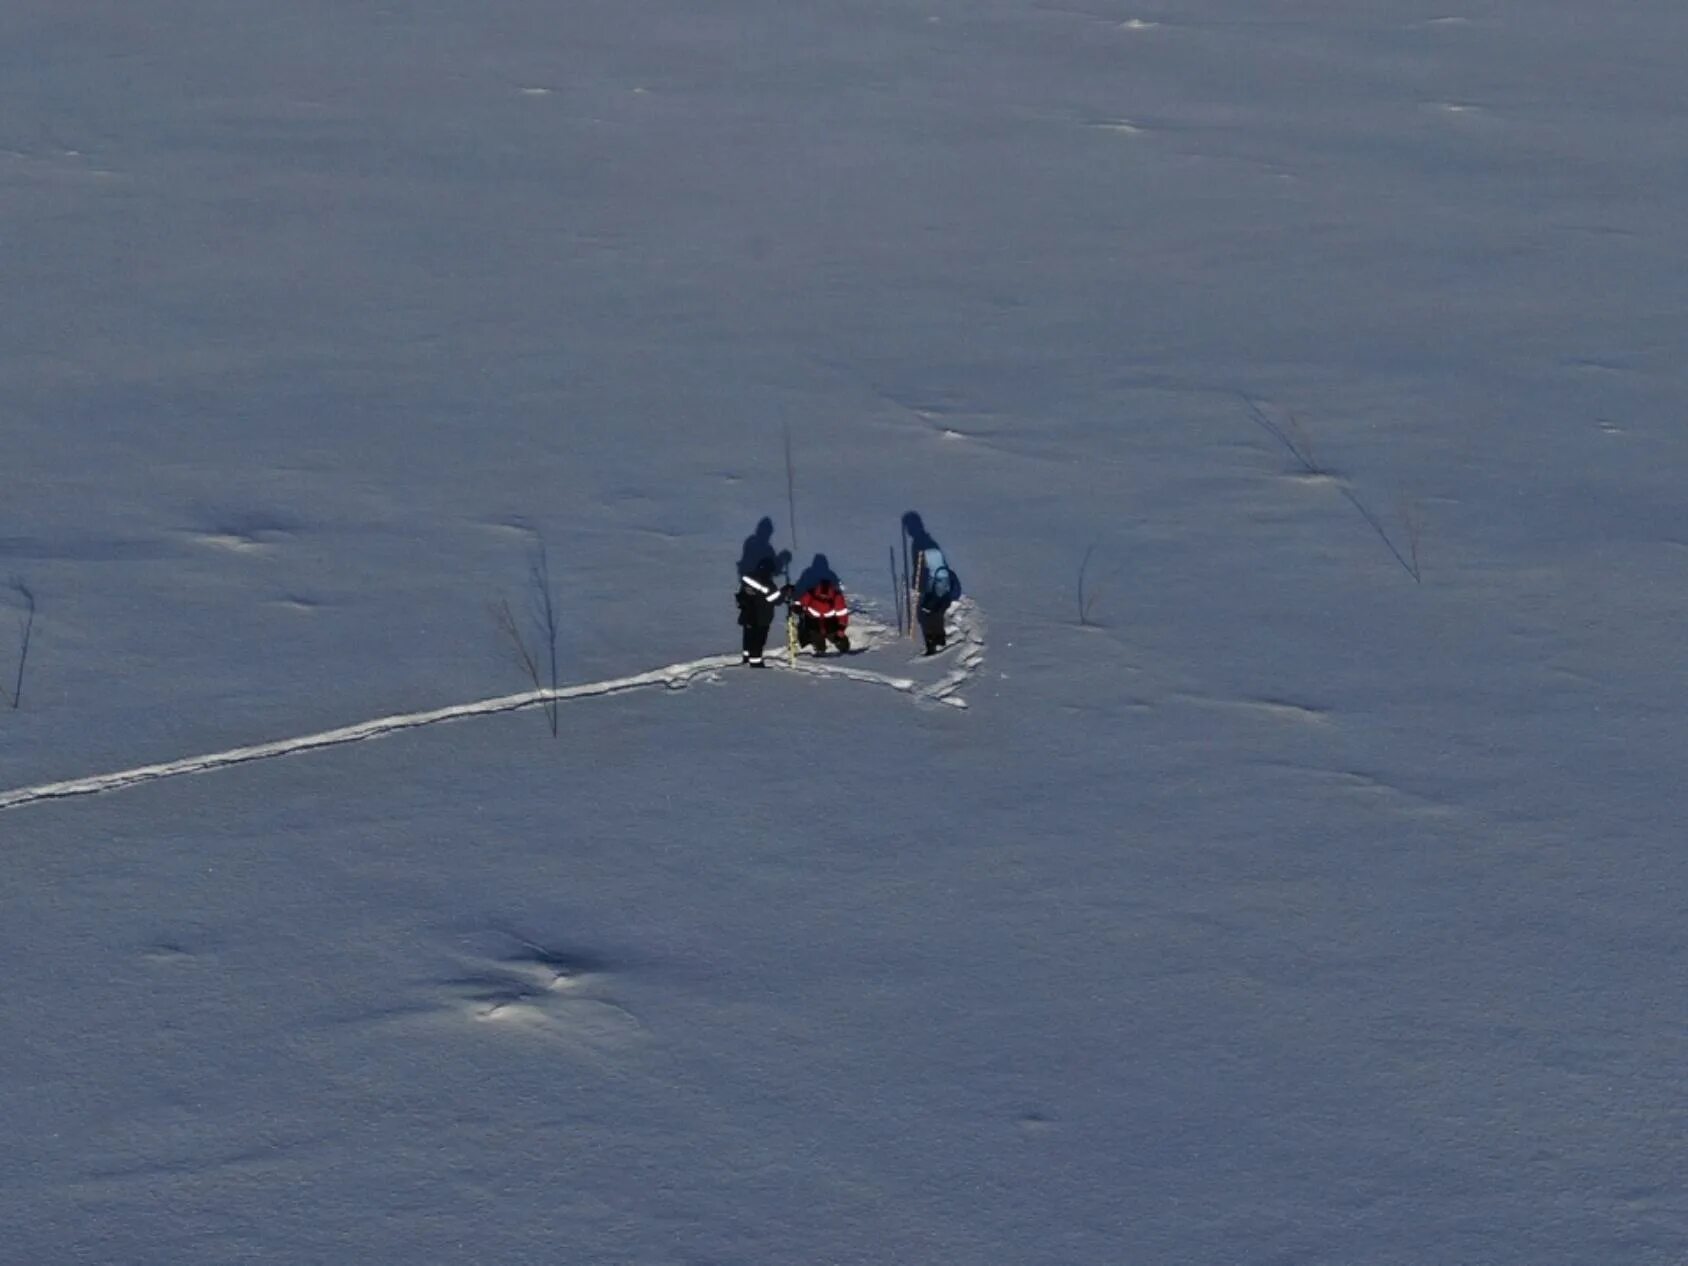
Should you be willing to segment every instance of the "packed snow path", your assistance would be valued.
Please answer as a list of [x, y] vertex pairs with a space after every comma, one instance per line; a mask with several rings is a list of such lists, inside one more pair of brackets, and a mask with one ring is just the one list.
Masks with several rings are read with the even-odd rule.
[[[45, 801], [118, 790], [164, 778], [209, 772], [235, 765], [381, 737], [442, 722], [514, 711], [550, 703], [598, 697], [655, 686], [677, 689], [741, 664], [737, 655], [718, 655], [674, 664], [629, 676], [552, 689], [534, 690], [418, 712], [393, 715], [316, 733], [92, 776], [0, 792], [0, 811]], [[954, 667], [936, 682], [923, 686], [916, 680], [804, 656], [789, 664], [782, 652], [768, 657], [771, 667], [806, 675], [832, 677], [884, 686], [922, 701], [966, 708], [960, 692], [983, 663], [982, 620], [972, 602], [964, 600], [956, 606], [952, 635]], [[863, 630], [866, 647], [894, 642], [898, 635], [883, 626], [867, 622]]]

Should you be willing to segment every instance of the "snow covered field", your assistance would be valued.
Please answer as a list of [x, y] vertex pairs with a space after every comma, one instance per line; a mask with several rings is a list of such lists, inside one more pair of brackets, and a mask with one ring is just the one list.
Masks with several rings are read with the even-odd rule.
[[[10, 1263], [445, 1263], [1677, 1266], [1688, 1259], [1688, 858], [1684, 341], [1688, 334], [1688, 11], [1679, 2], [1199, 0], [1163, 5], [1015, 0], [429, 0], [425, 3], [10, 0], [0, 11], [0, 569], [38, 602], [19, 708], [0, 707], [0, 1260]], [[826, 672], [730, 668], [738, 546], [765, 514], [788, 549], [783, 433], [796, 452], [798, 565], [823, 551], [856, 599], [889, 620], [898, 517], [918, 510], [968, 585], [965, 643], [934, 663], [889, 637]], [[557, 739], [488, 608], [524, 604], [530, 550], [544, 538], [561, 615]], [[13, 689], [22, 597], [0, 588], [0, 685]]]

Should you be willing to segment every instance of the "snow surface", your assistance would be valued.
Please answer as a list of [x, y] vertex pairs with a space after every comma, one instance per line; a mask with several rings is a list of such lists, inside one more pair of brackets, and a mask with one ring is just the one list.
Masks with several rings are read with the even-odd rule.
[[[483, 0], [414, 4], [12, 0], [0, 15], [1, 563], [39, 602], [20, 707], [1, 711], [0, 1259], [22, 1263], [948, 1263], [1643, 1264], [1688, 1262], [1685, 743], [1684, 335], [1688, 335], [1688, 11], [1679, 2], [1195, 0], [1176, 5], [968, 0]], [[957, 565], [977, 621], [947, 658], [924, 663], [898, 638], [799, 674], [729, 669], [738, 546], [764, 514], [887, 620], [899, 516], [914, 509]], [[546, 543], [560, 612], [558, 738], [488, 612], [502, 598], [522, 612], [534, 543]], [[19, 606], [0, 590], [0, 683], [11, 693]], [[784, 429], [796, 454], [797, 540], [786, 516]]]

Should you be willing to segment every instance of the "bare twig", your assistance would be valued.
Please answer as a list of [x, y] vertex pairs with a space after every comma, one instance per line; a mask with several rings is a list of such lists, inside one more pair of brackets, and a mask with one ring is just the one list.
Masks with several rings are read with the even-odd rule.
[[1093, 543], [1086, 548], [1080, 563], [1077, 582], [1077, 598], [1079, 622], [1081, 627], [1102, 627], [1094, 617], [1094, 609], [1100, 598], [1107, 590], [1108, 583], [1118, 578], [1125, 568], [1123, 564], [1104, 573], [1095, 579], [1089, 569], [1097, 554], [1099, 544]]
[[793, 559], [797, 557], [799, 551], [797, 525], [795, 510], [795, 481], [790, 430], [788, 425], [784, 430], [784, 450], [788, 490], [788, 521], [791, 537]]
[[1245, 394], [1238, 393], [1254, 421], [1266, 431], [1297, 460], [1306, 474], [1318, 476], [1326, 473], [1317, 461], [1309, 439], [1293, 414], [1289, 415], [1287, 424], [1279, 424], [1266, 414], [1256, 401]]
[[[792, 543], [790, 554], [793, 560], [797, 559], [799, 549], [795, 502], [795, 479], [790, 430], [789, 425], [783, 428], [784, 450], [788, 492], [788, 517]], [[785, 623], [788, 660], [795, 666], [798, 649], [798, 627], [795, 602], [787, 602]], [[784, 577], [788, 585], [792, 579], [789, 563]]]
[[1086, 548], [1078, 571], [1077, 584], [1077, 595], [1079, 622], [1081, 626], [1090, 626], [1090, 610], [1096, 595], [1086, 593], [1086, 573], [1096, 547], [1094, 542]]
[[1421, 582], [1420, 553], [1423, 525], [1421, 510], [1417, 501], [1403, 492], [1398, 501], [1397, 512], [1406, 538], [1409, 569], [1416, 582]]
[[507, 599], [501, 599], [497, 603], [489, 604], [491, 614], [499, 630], [504, 636], [518, 662], [536, 689], [542, 689], [538, 668], [527, 641], [514, 617]]
[[888, 546], [890, 572], [892, 583], [895, 613], [899, 636], [905, 631], [904, 624], [904, 594], [900, 584], [897, 567], [896, 550], [894, 546]]
[[1292, 412], [1286, 412], [1283, 427], [1285, 433], [1293, 443], [1292, 450], [1302, 463], [1305, 473], [1311, 476], [1324, 476], [1330, 473], [1319, 459], [1311, 436], [1301, 424], [1297, 415]]
[[[536, 533], [534, 550], [529, 569], [529, 616], [539, 635], [549, 671], [549, 695], [543, 703], [553, 738], [559, 734], [558, 705], [555, 694], [559, 686], [557, 651], [558, 625], [548, 566], [548, 557], [542, 537]], [[540, 659], [507, 599], [502, 599], [490, 607], [494, 621], [537, 693], [546, 691]]]
[[[548, 563], [548, 555], [543, 537], [536, 534], [535, 556], [530, 564], [531, 598], [536, 608], [536, 614], [546, 641], [549, 659], [550, 683], [553, 693], [558, 687], [557, 637], [557, 621]], [[557, 705], [554, 698], [546, 705], [554, 737], [557, 732]]]
[[911, 541], [907, 525], [903, 522], [899, 528], [902, 550], [902, 562], [901, 591], [903, 595], [903, 605], [904, 619], [900, 631], [903, 635], [913, 637], [914, 617], [914, 597], [911, 586]]
[[[1406, 553], [1396, 544], [1379, 518], [1349, 487], [1338, 484], [1339, 492], [1372, 528], [1394, 558], [1417, 583], [1422, 583], [1419, 556], [1422, 523], [1416, 506], [1403, 497], [1398, 506], [1400, 521], [1405, 534]], [[1281, 424], [1275, 421], [1249, 395], [1238, 393], [1253, 420], [1293, 456], [1308, 476], [1325, 476], [1329, 473], [1317, 462], [1312, 442], [1293, 414], [1286, 414], [1287, 421]]]
[[24, 606], [24, 612], [21, 622], [20, 648], [13, 689], [6, 696], [12, 710], [20, 708], [26, 663], [29, 650], [36, 607], [35, 596], [22, 579], [13, 577], [8, 586], [22, 598]]

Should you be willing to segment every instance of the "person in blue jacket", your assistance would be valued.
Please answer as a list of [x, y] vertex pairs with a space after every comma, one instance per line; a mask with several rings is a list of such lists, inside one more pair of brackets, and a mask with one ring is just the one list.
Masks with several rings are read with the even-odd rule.
[[941, 550], [934, 545], [928, 545], [916, 554], [917, 618], [924, 639], [926, 656], [935, 655], [946, 647], [945, 613], [959, 594], [959, 585]]

